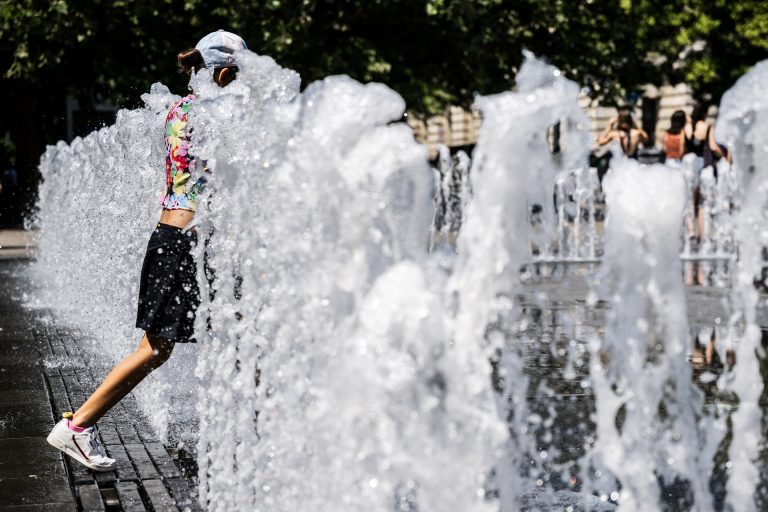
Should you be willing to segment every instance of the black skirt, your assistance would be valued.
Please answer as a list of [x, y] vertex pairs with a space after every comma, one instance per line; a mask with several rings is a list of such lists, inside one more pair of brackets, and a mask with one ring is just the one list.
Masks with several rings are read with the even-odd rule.
[[158, 224], [150, 237], [141, 273], [137, 319], [136, 326], [146, 332], [173, 342], [194, 342], [194, 324], [196, 311], [200, 303], [200, 298], [197, 280], [196, 264], [192, 252], [196, 245], [196, 236], [194, 232], [166, 224]]

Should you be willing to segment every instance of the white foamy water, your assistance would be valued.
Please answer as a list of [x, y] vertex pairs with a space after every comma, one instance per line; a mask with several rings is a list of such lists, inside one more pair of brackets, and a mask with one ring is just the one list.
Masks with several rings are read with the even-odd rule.
[[[399, 95], [379, 84], [362, 85], [346, 77], [330, 77], [299, 92], [297, 75], [267, 58], [244, 52], [238, 82], [219, 90], [203, 72], [191, 82], [200, 98], [189, 117], [195, 133], [195, 151], [213, 170], [208, 199], [199, 209], [199, 262], [205, 246], [215, 278], [198, 315], [198, 347], [178, 347], [173, 367], [161, 370], [139, 389], [141, 403], [161, 432], [169, 420], [194, 419], [193, 400], [174, 410], [175, 385], [188, 381], [195, 363], [198, 391], [200, 500], [212, 510], [339, 510], [382, 510], [413, 505], [425, 510], [494, 510], [494, 500], [485, 497], [488, 474], [503, 454], [498, 449], [507, 436], [490, 384], [488, 349], [477, 337], [477, 318], [487, 318], [493, 296], [478, 297], [466, 277], [449, 294], [445, 274], [426, 253], [432, 215], [431, 178], [425, 148], [415, 143], [409, 127], [399, 121], [405, 106]], [[34, 269], [47, 289], [37, 303], [50, 307], [95, 337], [93, 351], [112, 363], [130, 350], [138, 335], [132, 327], [141, 254], [158, 213], [155, 201], [162, 185], [162, 119], [174, 98], [158, 85], [145, 99], [147, 108], [121, 113], [116, 124], [71, 144], [49, 149], [41, 166], [45, 178], [40, 202], [41, 257]], [[471, 258], [460, 264], [459, 277], [479, 271]], [[522, 262], [506, 259], [508, 274]], [[459, 297], [460, 321], [450, 313]], [[521, 210], [514, 222], [522, 225], [527, 215]], [[500, 178], [486, 166], [487, 180]]]
[[[703, 397], [693, 384], [690, 365], [685, 361], [688, 350], [688, 330], [681, 261], [678, 256], [681, 248], [681, 227], [685, 198], [685, 180], [679, 169], [659, 165], [643, 166], [633, 160], [613, 158], [611, 169], [604, 180], [608, 214], [605, 233], [605, 256], [600, 275], [600, 286], [611, 305], [603, 343], [591, 343], [591, 373], [596, 405], [596, 436], [591, 463], [597, 471], [591, 487], [617, 502], [621, 511], [639, 511], [658, 508], [666, 501], [659, 483], [671, 488], [676, 479], [688, 481], [697, 511], [713, 510], [707, 486], [712, 467], [712, 453], [703, 448], [708, 440], [697, 422]], [[720, 440], [715, 429], [708, 444], [716, 447]]]
[[[379, 84], [362, 85], [346, 77], [331, 77], [313, 84], [300, 94], [291, 74], [267, 58], [246, 54], [237, 88], [218, 89], [195, 82], [203, 98], [193, 114], [198, 154], [215, 164], [210, 209], [203, 214], [204, 224], [215, 228], [210, 245], [216, 276], [216, 298], [208, 305], [215, 332], [200, 353], [201, 417], [199, 452], [202, 500], [213, 510], [384, 510], [416, 501], [422, 509], [488, 509], [482, 494], [485, 475], [491, 465], [494, 439], [504, 428], [491, 409], [468, 393], [462, 362], [469, 352], [481, 353], [481, 346], [453, 347], [442, 301], [443, 273], [428, 260], [426, 250], [432, 217], [431, 176], [425, 153], [405, 123], [387, 124], [400, 118], [405, 106], [399, 95]], [[481, 377], [484, 390], [490, 389], [488, 373]], [[252, 143], [240, 150], [243, 137]]]
[[[609, 209], [600, 292], [613, 303], [603, 344], [590, 329], [596, 434], [584, 442], [585, 490], [603, 497], [579, 496], [548, 473], [573, 470], [539, 434], [555, 423], [576, 420], [532, 413], [528, 393], [551, 393], [545, 386], [530, 390], [522, 348], [508, 334], [526, 326], [515, 303], [521, 267], [532, 257], [592, 260], [599, 254], [594, 216], [595, 174], [587, 168], [587, 120], [577, 105], [578, 87], [553, 68], [529, 56], [517, 77], [518, 90], [476, 100], [484, 121], [471, 164], [461, 156], [442, 185], [451, 237], [460, 223], [456, 255], [427, 250], [434, 241], [433, 171], [407, 125], [399, 122], [406, 104], [392, 89], [336, 75], [301, 90], [298, 75], [271, 60], [243, 51], [238, 80], [222, 90], [203, 71], [190, 82], [199, 98], [190, 114], [196, 155], [206, 160], [213, 173], [198, 214], [198, 271], [204, 299], [197, 320], [198, 345], [179, 346], [168, 364], [138, 388], [140, 404], [158, 431], [174, 439], [197, 440], [201, 503], [211, 510], [316, 511], [420, 510], [511, 511], [550, 504], [610, 510], [612, 499], [623, 511], [662, 506], [661, 484], [684, 486], [695, 511], [711, 509], [708, 481], [723, 422], [704, 413], [686, 361], [688, 339], [680, 256], [686, 194], [682, 170], [617, 160], [605, 184]], [[115, 125], [48, 150], [41, 163], [40, 256], [32, 272], [43, 290], [32, 304], [49, 307], [85, 332], [84, 350], [109, 365], [130, 352], [141, 333], [133, 328], [140, 267], [146, 243], [160, 212], [157, 200], [164, 183], [162, 124], [175, 96], [156, 84], [141, 109], [120, 112]], [[754, 314], [758, 299], [749, 278], [759, 271], [759, 238], [750, 231], [763, 220], [761, 173], [740, 188], [750, 191], [739, 221], [742, 252], [747, 251], [734, 300], [747, 314], [731, 320], [731, 331], [747, 326], [737, 345], [737, 371], [719, 384], [736, 392], [742, 403], [733, 418], [742, 433], [731, 444], [732, 473], [726, 497], [735, 510], [747, 510], [758, 481], [754, 457], [760, 442], [758, 399], [762, 390], [754, 350], [760, 342]], [[736, 88], [721, 110], [740, 175], [763, 164], [764, 106], [755, 98], [766, 68], [760, 67]], [[733, 251], [732, 181], [704, 179], [710, 197], [707, 250], [717, 255]], [[552, 154], [546, 130], [560, 121], [562, 154]], [[491, 385], [492, 360], [497, 360], [498, 390]], [[592, 309], [597, 301], [591, 293], [583, 307]]]
[[[467, 379], [474, 379], [476, 388], [487, 394], [488, 360], [501, 352], [500, 369], [506, 385], [498, 401], [502, 416], [508, 418], [511, 438], [497, 467], [498, 474], [495, 483], [498, 487], [503, 511], [519, 510], [518, 498], [531, 489], [532, 481], [518, 476], [518, 470], [530, 456], [535, 461], [540, 457], [535, 438], [528, 427], [527, 381], [517, 347], [505, 347], [504, 334], [488, 327], [501, 316], [514, 315], [513, 296], [522, 263], [528, 260], [531, 239], [543, 244], [552, 237], [555, 220], [550, 198], [556, 172], [583, 165], [586, 157], [585, 115], [577, 108], [578, 86], [560, 75], [560, 71], [529, 56], [517, 77], [518, 89], [514, 92], [479, 98], [475, 104], [484, 117], [471, 169], [473, 196], [458, 243], [458, 259], [451, 284], [459, 299], [455, 332], [457, 344], [470, 346], [482, 343], [484, 351], [466, 362]], [[549, 127], [559, 121], [564, 122], [563, 139], [564, 153], [559, 161], [552, 158], [546, 134]], [[533, 204], [543, 209], [540, 233], [531, 232], [529, 218]]]
[[765, 140], [768, 129], [768, 99], [765, 92], [768, 81], [768, 61], [762, 61], [744, 76], [724, 95], [715, 132], [717, 137], [734, 149], [734, 166], [741, 181], [740, 189], [744, 191], [740, 210], [736, 222], [736, 234], [740, 250], [736, 281], [732, 295], [735, 313], [730, 323], [739, 327], [742, 334], [736, 345], [737, 370], [722, 384], [737, 394], [739, 401], [738, 409], [732, 416], [734, 437], [729, 449], [729, 458], [732, 465], [727, 487], [727, 502], [734, 510], [749, 511], [758, 509], [755, 500], [755, 489], [760, 479], [757, 459], [766, 437], [760, 432], [764, 414], [758, 403], [764, 388], [757, 354], [762, 355], [760, 327], [756, 323], [757, 308], [766, 304], [758, 305], [759, 295], [753, 283], [764, 265], [762, 251], [768, 244], [766, 191], [768, 191], [768, 145]]

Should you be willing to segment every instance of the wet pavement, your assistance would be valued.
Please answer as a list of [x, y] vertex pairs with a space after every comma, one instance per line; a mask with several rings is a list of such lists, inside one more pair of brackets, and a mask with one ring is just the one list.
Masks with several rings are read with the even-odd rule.
[[[111, 457], [117, 459], [116, 470], [104, 473], [95, 473], [64, 456], [47, 443], [45, 438], [62, 413], [76, 409], [96, 386], [108, 369], [87, 367], [77, 347], [80, 334], [58, 323], [50, 311], [22, 307], [22, 294], [26, 287], [19, 260], [0, 259], [0, 510], [47, 511], [103, 510], [150, 511], [199, 510], [189, 475], [154, 434], [140, 412], [133, 396], [129, 395], [99, 422], [100, 436]], [[46, 364], [54, 359], [58, 364]]]
[[[500, 318], [490, 329], [490, 334], [499, 333], [506, 341], [506, 353], [516, 354], [519, 378], [514, 387], [525, 387], [526, 406], [519, 421], [533, 436], [535, 443], [523, 452], [526, 463], [525, 471], [537, 482], [537, 491], [549, 499], [544, 490], [551, 489], [568, 499], [574, 511], [599, 510], [578, 500], [584, 498], [567, 493], [581, 491], [583, 457], [594, 444], [596, 406], [589, 373], [589, 340], [604, 340], [608, 304], [598, 298], [600, 291], [598, 266], [589, 264], [547, 264], [531, 266], [513, 300], [521, 310], [522, 324], [516, 317]], [[685, 286], [690, 342], [687, 354], [692, 368], [692, 380], [701, 392], [700, 420], [704, 425], [720, 417], [727, 417], [738, 409], [738, 397], [718, 384], [718, 377], [725, 376], [726, 383], [740, 370], [737, 360], [731, 369], [727, 357], [727, 341], [711, 334], [727, 325], [732, 312], [729, 287], [709, 286]], [[720, 512], [725, 510], [725, 487], [729, 473], [728, 449], [734, 434], [728, 419], [726, 434], [717, 447], [709, 480], [713, 509]], [[648, 509], [674, 512], [696, 510], [686, 480], [676, 479], [666, 483], [660, 481], [661, 503]], [[759, 355], [765, 389], [758, 403], [762, 411], [768, 410], [768, 313], [766, 293], [761, 293], [757, 319], [763, 333], [763, 354]], [[755, 491], [757, 510], [768, 510], [768, 475], [768, 448], [763, 446], [757, 457], [761, 479]], [[701, 332], [709, 332], [716, 347], [712, 362], [704, 361], [704, 347], [696, 344]], [[524, 510], [564, 510], [564, 507], [547, 508], [534, 492], [531, 496], [532, 505]], [[504, 388], [503, 373], [498, 373], [499, 389]], [[697, 351], [703, 360], [694, 362]]]

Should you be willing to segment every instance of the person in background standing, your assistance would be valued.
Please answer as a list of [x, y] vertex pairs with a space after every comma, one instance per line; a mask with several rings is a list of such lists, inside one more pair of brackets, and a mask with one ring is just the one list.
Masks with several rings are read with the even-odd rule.
[[688, 142], [685, 131], [688, 119], [686, 114], [683, 110], [678, 110], [671, 115], [670, 127], [664, 134], [662, 142], [666, 160], [681, 160], [685, 153]]
[[637, 125], [628, 109], [620, 109], [619, 114], [615, 117], [610, 119], [606, 127], [597, 140], [598, 144], [602, 146], [609, 144], [614, 141], [618, 142], [624, 155], [630, 158], [636, 158], [640, 143], [644, 144], [648, 142], [649, 138], [646, 132]]
[[688, 143], [686, 153], [693, 153], [703, 159], [701, 168], [703, 168], [714, 165], [716, 161], [723, 157], [723, 153], [720, 147], [716, 142], [714, 136], [714, 132], [711, 125], [706, 121], [708, 108], [705, 104], [697, 104], [693, 110], [690, 119], [685, 128], [685, 133]]

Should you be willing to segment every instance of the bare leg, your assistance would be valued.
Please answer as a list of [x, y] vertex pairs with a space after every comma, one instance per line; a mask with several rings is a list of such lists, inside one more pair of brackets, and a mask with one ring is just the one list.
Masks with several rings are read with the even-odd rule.
[[711, 366], [713, 362], [715, 347], [715, 335], [713, 334], [709, 342], [707, 343], [705, 351], [705, 361], [707, 366]]
[[74, 414], [72, 421], [75, 426], [88, 427], [93, 425], [152, 371], [162, 365], [170, 356], [173, 349], [174, 343], [155, 336], [145, 334], [135, 351], [115, 366], [96, 390]]

